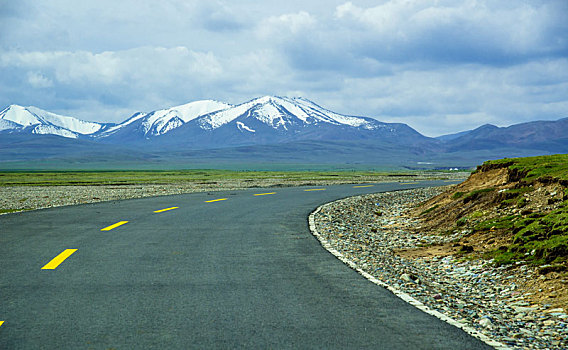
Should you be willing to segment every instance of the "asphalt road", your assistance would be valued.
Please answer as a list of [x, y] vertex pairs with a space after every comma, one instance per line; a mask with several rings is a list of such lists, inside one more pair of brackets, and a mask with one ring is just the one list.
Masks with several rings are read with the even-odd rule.
[[[371, 283], [328, 253], [309, 232], [306, 216], [319, 205], [346, 196], [445, 183], [423, 182], [416, 185], [376, 184], [372, 187], [356, 188], [352, 185], [309, 188], [283, 188], [192, 194], [110, 202], [50, 209], [0, 216], [0, 323], [0, 349], [167, 349], [210, 348], [479, 349], [490, 347], [460, 330], [416, 309], [382, 288]], [[174, 207], [178, 208], [155, 213], [155, 211]]]

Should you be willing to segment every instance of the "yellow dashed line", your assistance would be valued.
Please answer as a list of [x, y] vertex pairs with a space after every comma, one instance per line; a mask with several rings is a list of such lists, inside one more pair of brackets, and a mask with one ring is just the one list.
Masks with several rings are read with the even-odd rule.
[[78, 249], [66, 249], [61, 253], [44, 266], [43, 265], [42, 270], [45, 269], [49, 269], [51, 270], [56, 268], [65, 260], [74, 253]]
[[324, 188], [321, 188], [317, 189], [309, 189], [303, 190], [307, 192], [312, 191], [322, 191], [327, 189]]
[[400, 185], [406, 185], [415, 184], [417, 183], [400, 183]]
[[271, 195], [277, 193], [275, 192], [272, 192], [268, 193], [264, 193], [254, 194], [254, 196], [258, 196]]
[[227, 200], [227, 198], [220, 198], [222, 199], [217, 199], [213, 200], [205, 201], [205, 203], [210, 203], [214, 202], [223, 201]]
[[362, 185], [358, 186], [353, 186], [353, 188], [363, 188], [372, 187], [375, 185]]
[[167, 208], [159, 210], [154, 211], [154, 213], [159, 213], [172, 210], [180, 208], [178, 207], [169, 207], [171, 208]]
[[127, 221], [121, 221], [119, 222], [114, 224], [110, 226], [106, 227], [100, 230], [103, 231], [109, 231], [115, 228], [125, 224], [129, 222]]

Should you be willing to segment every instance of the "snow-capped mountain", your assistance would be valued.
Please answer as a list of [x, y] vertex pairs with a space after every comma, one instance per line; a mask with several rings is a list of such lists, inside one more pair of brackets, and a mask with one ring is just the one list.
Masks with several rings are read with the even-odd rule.
[[201, 128], [208, 130], [213, 130], [239, 119], [237, 125], [241, 131], [252, 131], [243, 122], [255, 120], [259, 121], [275, 129], [286, 130], [295, 126], [300, 125], [304, 126], [325, 123], [336, 125], [344, 125], [356, 127], [360, 127], [371, 130], [377, 127], [376, 123], [367, 118], [345, 116], [327, 110], [304, 98], [290, 98], [284, 97], [264, 96], [222, 111], [210, 114], [200, 119], [198, 123]]
[[148, 113], [137, 113], [125, 121], [98, 134], [96, 137], [103, 138], [108, 138], [117, 140], [142, 138], [145, 139], [166, 134], [172, 130], [177, 128], [192, 120], [204, 115], [231, 107], [231, 105], [225, 103], [212, 100], [201, 100], [166, 109], [159, 110]]
[[201, 116], [190, 121], [167, 134], [154, 139], [155, 143], [180, 144], [193, 148], [219, 148], [233, 146], [269, 144], [307, 140], [347, 140], [354, 141], [363, 140], [392, 141], [399, 139], [403, 142], [410, 142], [414, 144], [426, 138], [405, 124], [383, 123], [371, 118], [350, 116], [339, 114], [326, 109], [304, 98], [295, 98], [268, 96], [264, 96], [235, 106]]
[[97, 166], [135, 164], [158, 166], [165, 163], [183, 167], [187, 164], [247, 163], [340, 164], [395, 164], [413, 167], [427, 161], [438, 167], [450, 156], [452, 168], [458, 163], [468, 167], [490, 157], [507, 157], [536, 155], [552, 153], [566, 153], [568, 148], [568, 118], [555, 121], [532, 122], [501, 128], [489, 125], [438, 140], [424, 136], [405, 124], [381, 122], [372, 118], [335, 113], [303, 98], [265, 96], [235, 105], [210, 100], [193, 102], [179, 106], [146, 113], [138, 113], [118, 124], [106, 124], [83, 121], [76, 118], [54, 114], [34, 107], [9, 106], [0, 112], [0, 166], [6, 162], [44, 160], [58, 162], [63, 159], [73, 165], [91, 161]]
[[105, 128], [106, 124], [85, 121], [72, 117], [58, 115], [35, 107], [24, 107], [17, 105], [11, 105], [0, 112], [0, 132], [8, 133], [21, 132], [35, 134], [49, 134], [61, 136], [69, 138], [77, 138], [84, 135], [91, 135]]
[[153, 149], [206, 149], [250, 145], [263, 145], [301, 141], [355, 141], [384, 142], [413, 145], [428, 139], [405, 124], [383, 123], [371, 118], [342, 115], [326, 109], [307, 99], [270, 96], [263, 96], [235, 106], [221, 102], [211, 100], [197, 101], [166, 109], [157, 110], [149, 113], [137, 113], [119, 124], [101, 124], [81, 121], [75, 118], [61, 116], [32, 107], [9, 106], [0, 115], [0, 132], [19, 132], [56, 135], [72, 138], [86, 138], [94, 141], [119, 145], [134, 145], [138, 147], [148, 146]]

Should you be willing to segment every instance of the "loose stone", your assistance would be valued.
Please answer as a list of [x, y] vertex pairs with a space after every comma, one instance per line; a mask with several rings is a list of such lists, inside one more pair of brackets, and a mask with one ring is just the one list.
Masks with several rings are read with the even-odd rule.
[[[519, 291], [518, 282], [531, 277], [535, 280], [541, 278], [536, 269], [519, 264], [513, 269], [507, 267], [494, 267], [491, 260], [475, 260], [463, 261], [453, 256], [442, 256], [415, 258], [404, 258], [394, 253], [401, 249], [415, 249], [422, 245], [431, 246], [455, 242], [469, 233], [463, 230], [440, 236], [420, 234], [416, 227], [420, 224], [406, 213], [417, 203], [428, 199], [442, 192], [445, 188], [429, 188], [375, 194], [349, 198], [324, 205], [315, 217], [316, 230], [331, 246], [368, 273], [389, 285], [410, 295], [430, 308], [438, 311], [514, 349], [541, 349], [568, 348], [568, 316], [563, 309], [544, 307], [531, 304], [525, 300], [530, 296]], [[376, 214], [379, 207], [381, 215]]]

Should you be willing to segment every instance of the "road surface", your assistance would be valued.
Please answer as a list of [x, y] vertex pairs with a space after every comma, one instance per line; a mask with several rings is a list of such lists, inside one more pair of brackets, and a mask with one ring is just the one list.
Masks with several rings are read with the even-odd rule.
[[367, 187], [353, 185], [260, 189], [167, 196], [64, 207], [0, 216], [0, 349], [117, 349], [270, 348], [483, 349], [489, 347], [466, 333], [414, 308], [384, 289], [371, 283], [327, 252], [309, 232], [307, 218], [310, 212], [323, 203], [352, 195], [416, 187], [447, 184], [443, 182], [423, 182], [411, 184], [377, 184]]

